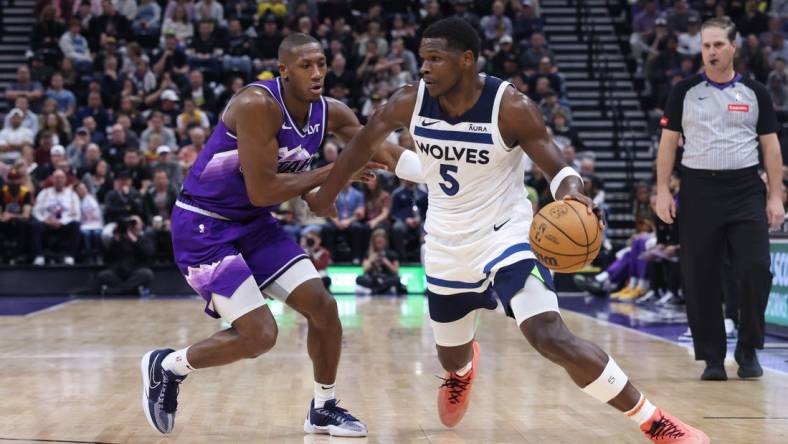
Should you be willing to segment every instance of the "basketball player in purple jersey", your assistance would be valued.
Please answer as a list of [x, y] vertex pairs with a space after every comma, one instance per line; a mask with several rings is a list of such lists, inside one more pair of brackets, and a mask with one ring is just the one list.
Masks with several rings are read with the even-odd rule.
[[[304, 425], [305, 432], [345, 436], [366, 436], [367, 426], [336, 403], [334, 389], [340, 351], [342, 330], [335, 301], [322, 284], [320, 277], [304, 251], [286, 234], [270, 213], [277, 205], [294, 197], [302, 196], [310, 203], [314, 194], [311, 190], [321, 184], [331, 169], [331, 165], [310, 171], [309, 167], [328, 131], [347, 141], [360, 130], [360, 124], [351, 110], [340, 102], [322, 96], [326, 65], [323, 49], [317, 40], [305, 34], [291, 34], [279, 46], [280, 78], [254, 82], [237, 93], [228, 103], [214, 131], [189, 173], [172, 214], [172, 236], [176, 263], [188, 282], [206, 301], [205, 312], [216, 318], [222, 317], [231, 327], [181, 350], [159, 349], [148, 352], [142, 359], [143, 407], [150, 424], [162, 434], [173, 431], [179, 385], [188, 374], [197, 369], [224, 365], [246, 358], [255, 358], [271, 349], [277, 338], [277, 325], [266, 303], [265, 296], [282, 301], [306, 317], [308, 322], [308, 353], [313, 362], [314, 394]], [[394, 168], [403, 149], [386, 143], [383, 165], [372, 163], [370, 167], [390, 165]]]

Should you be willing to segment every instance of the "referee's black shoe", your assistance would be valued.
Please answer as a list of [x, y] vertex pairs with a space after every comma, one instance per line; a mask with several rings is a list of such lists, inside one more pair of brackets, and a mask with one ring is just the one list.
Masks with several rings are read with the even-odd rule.
[[708, 381], [723, 381], [727, 380], [727, 374], [724, 365], [724, 361], [706, 361], [706, 367], [701, 377], [701, 380]]
[[736, 362], [740, 365], [737, 374], [741, 379], [752, 378], [757, 378], [763, 376], [763, 370], [759, 362], [755, 349], [751, 347], [745, 346], [738, 342], [737, 344], [734, 355]]

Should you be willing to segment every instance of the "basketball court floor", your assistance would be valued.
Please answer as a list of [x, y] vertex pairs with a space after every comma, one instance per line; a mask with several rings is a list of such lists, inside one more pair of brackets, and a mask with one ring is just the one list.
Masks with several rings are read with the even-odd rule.
[[[0, 298], [0, 443], [476, 443], [648, 443], [623, 415], [578, 391], [561, 369], [542, 358], [525, 342], [511, 320], [496, 312], [483, 313], [478, 335], [482, 354], [470, 408], [463, 422], [452, 431], [441, 426], [436, 414], [436, 394], [441, 370], [437, 361], [424, 297], [381, 298], [337, 296], [345, 334], [338, 384], [338, 399], [369, 424], [369, 438], [343, 439], [304, 435], [301, 428], [312, 393], [311, 365], [306, 353], [306, 324], [295, 312], [275, 302], [271, 305], [279, 324], [279, 340], [273, 351], [258, 359], [194, 373], [181, 386], [180, 406], [174, 433], [165, 437], [151, 430], [142, 412], [139, 360], [144, 351], [160, 346], [181, 347], [221, 329], [221, 323], [203, 315], [201, 299], [189, 298], [116, 299]], [[697, 379], [703, 366], [693, 360], [690, 350], [674, 340], [685, 328], [678, 315], [582, 297], [561, 297], [564, 316], [572, 330], [605, 348], [653, 402], [702, 429], [717, 443], [788, 443], [788, 345], [771, 337], [768, 351], [760, 355], [767, 373], [758, 381], [738, 381], [732, 357], [727, 363], [729, 382], [702, 382]]]

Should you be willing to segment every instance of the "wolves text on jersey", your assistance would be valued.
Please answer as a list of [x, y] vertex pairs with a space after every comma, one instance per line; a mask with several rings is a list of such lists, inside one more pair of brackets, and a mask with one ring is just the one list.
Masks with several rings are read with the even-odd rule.
[[459, 161], [474, 164], [485, 165], [489, 163], [489, 151], [471, 148], [452, 146], [442, 146], [434, 144], [430, 145], [425, 143], [417, 142], [416, 144], [421, 152], [439, 160], [450, 161]]

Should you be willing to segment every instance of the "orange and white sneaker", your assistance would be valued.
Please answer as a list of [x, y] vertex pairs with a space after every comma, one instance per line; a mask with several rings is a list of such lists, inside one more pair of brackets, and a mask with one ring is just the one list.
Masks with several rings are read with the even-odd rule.
[[645, 436], [654, 443], [663, 444], [708, 444], [711, 442], [709, 437], [702, 431], [689, 426], [673, 416], [657, 408], [649, 419], [640, 427]]
[[444, 382], [439, 388], [438, 399], [438, 410], [440, 419], [443, 424], [448, 427], [453, 427], [461, 421], [468, 407], [470, 398], [470, 393], [477, 369], [478, 362], [480, 354], [480, 346], [475, 340], [472, 344], [473, 350], [472, 368], [465, 376], [459, 376], [453, 372], [447, 372], [446, 377], [442, 378]]

